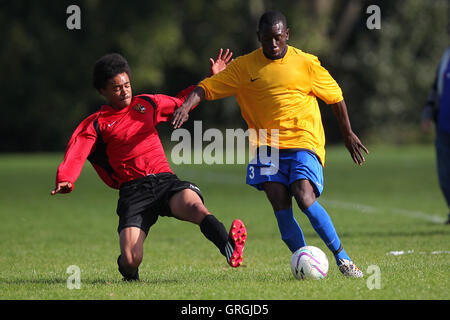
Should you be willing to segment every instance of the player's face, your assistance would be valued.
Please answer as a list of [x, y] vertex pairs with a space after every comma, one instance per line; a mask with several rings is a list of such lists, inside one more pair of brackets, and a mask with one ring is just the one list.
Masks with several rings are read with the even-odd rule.
[[131, 102], [132, 96], [132, 90], [128, 74], [124, 72], [117, 75], [109, 80], [105, 88], [104, 89], [100, 89], [100, 93], [106, 98], [109, 104], [113, 107], [117, 109], [121, 109], [128, 106]]
[[280, 22], [271, 26], [263, 25], [262, 29], [258, 31], [257, 35], [262, 47], [264, 55], [268, 58], [274, 60], [284, 57], [287, 47], [286, 43], [289, 38], [289, 29], [285, 27], [283, 23]]

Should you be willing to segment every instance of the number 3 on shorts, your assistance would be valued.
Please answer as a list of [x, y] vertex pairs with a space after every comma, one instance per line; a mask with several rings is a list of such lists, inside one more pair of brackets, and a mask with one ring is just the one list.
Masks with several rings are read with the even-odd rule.
[[249, 177], [250, 179], [254, 179], [255, 175], [254, 170], [255, 170], [254, 166], [249, 166]]

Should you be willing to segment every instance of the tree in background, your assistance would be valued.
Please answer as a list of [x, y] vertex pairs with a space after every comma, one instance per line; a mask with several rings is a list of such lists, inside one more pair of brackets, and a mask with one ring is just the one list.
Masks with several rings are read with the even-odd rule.
[[[173, 94], [183, 88], [200, 80], [208, 71], [209, 57], [216, 55], [218, 48], [230, 48], [237, 57], [257, 48], [256, 27], [259, 16], [266, 10], [277, 9], [286, 14], [291, 31], [290, 44], [316, 55], [342, 86], [354, 128], [364, 139], [397, 142], [417, 142], [421, 111], [434, 75], [436, 63], [449, 40], [446, 30], [449, 17], [449, 3], [445, 0], [426, 1], [422, 0], [388, 1], [330, 0], [303, 1], [257, 0], [241, 1], [237, 0], [133, 1], [68, 0], [52, 1], [17, 0], [13, 1], [0, 1], [0, 34], [2, 41], [0, 65], [2, 72], [0, 134], [4, 137], [0, 147], [0, 151], [61, 151], [78, 122], [103, 102], [91, 85], [92, 66], [97, 58], [107, 52], [118, 52], [127, 57], [134, 71], [132, 75], [136, 92], [162, 92]], [[234, 97], [216, 102], [209, 102], [193, 111], [192, 119], [202, 119], [210, 127], [244, 128]], [[338, 126], [328, 107], [322, 105], [328, 143], [338, 142], [340, 138]], [[68, 30], [66, 26], [67, 7], [74, 4], [81, 8], [81, 30]], [[381, 10], [381, 30], [368, 30], [366, 7], [377, 4]]]

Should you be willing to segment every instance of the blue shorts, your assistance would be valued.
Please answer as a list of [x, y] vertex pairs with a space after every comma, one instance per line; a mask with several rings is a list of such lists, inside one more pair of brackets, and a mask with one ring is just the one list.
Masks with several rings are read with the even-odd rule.
[[316, 197], [320, 196], [323, 190], [323, 168], [318, 158], [313, 152], [303, 149], [280, 149], [278, 159], [275, 158], [271, 159], [272, 154], [268, 151], [265, 155], [261, 155], [259, 151], [257, 155], [249, 164], [247, 170], [246, 184], [254, 187], [259, 190], [263, 190], [263, 184], [266, 182], [278, 182], [284, 184], [289, 188], [294, 181], [301, 180], [309, 180], [313, 185]]

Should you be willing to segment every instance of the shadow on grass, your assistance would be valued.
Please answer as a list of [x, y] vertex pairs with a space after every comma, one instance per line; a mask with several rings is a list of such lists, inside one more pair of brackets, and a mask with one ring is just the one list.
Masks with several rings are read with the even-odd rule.
[[[80, 282], [82, 286], [103, 286], [107, 287], [112, 286], [122, 285], [159, 286], [164, 285], [162, 286], [178, 285], [187, 281], [191, 283], [200, 283], [214, 281], [232, 281], [236, 275], [232, 272], [227, 272], [220, 274], [205, 275], [201, 277], [196, 277], [187, 279], [183, 276], [178, 277], [175, 275], [173, 276], [151, 272], [147, 273], [143, 270], [140, 281], [123, 281], [120, 275], [111, 273], [111, 277], [105, 276], [97, 278], [93, 275], [81, 277]], [[60, 286], [61, 285], [65, 287], [70, 280], [68, 280], [68, 276], [59, 276], [41, 275], [37, 277], [10, 278], [0, 277], [0, 287], [8, 285], [16, 286], [37, 285]]]
[[[138, 282], [130, 282], [124, 281], [119, 278], [111, 279], [83, 279], [82, 277], [81, 282], [82, 285], [91, 285], [96, 286], [101, 285], [108, 286], [122, 284], [156, 285], [169, 284], [176, 284], [181, 281], [177, 279], [142, 279]], [[30, 285], [34, 284], [47, 285], [67, 285], [67, 278], [47, 278], [25, 279], [8, 279], [0, 278], [0, 285]]]
[[55, 278], [49, 279], [7, 279], [1, 278], [0, 280], [0, 284], [13, 285], [17, 285], [38, 284], [47, 284], [51, 285], [58, 284], [62, 284], [67, 282], [67, 279], [59, 279]]

